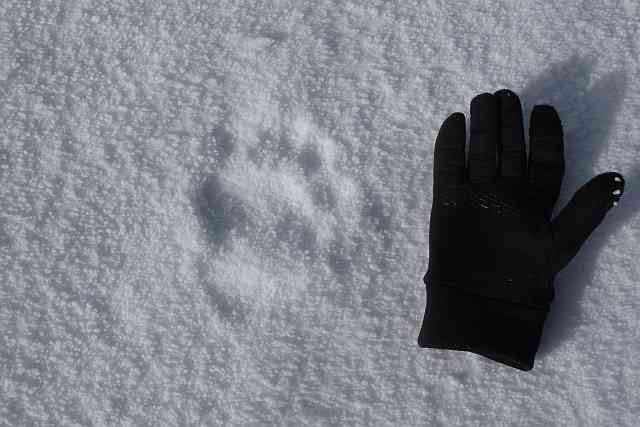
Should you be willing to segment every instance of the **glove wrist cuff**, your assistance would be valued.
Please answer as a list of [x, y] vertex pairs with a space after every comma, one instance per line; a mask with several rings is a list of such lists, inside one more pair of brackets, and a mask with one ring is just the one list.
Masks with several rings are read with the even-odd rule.
[[548, 305], [538, 308], [470, 293], [463, 290], [434, 281], [428, 281], [427, 286], [427, 301], [424, 318], [418, 341], [421, 347], [466, 351], [472, 352], [513, 367], [523, 370], [532, 369], [536, 352], [538, 348], [545, 320], [549, 310]]

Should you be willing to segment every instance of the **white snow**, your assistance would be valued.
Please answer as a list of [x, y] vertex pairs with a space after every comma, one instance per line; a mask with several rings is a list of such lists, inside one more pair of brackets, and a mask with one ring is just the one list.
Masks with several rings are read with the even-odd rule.
[[[43, 1], [2, 0], [0, 11], [0, 425], [299, 425], [390, 426], [519, 425], [634, 426], [640, 415], [640, 264], [640, 197], [635, 193], [640, 174], [640, 3], [633, 1], [267, 1]], [[567, 173], [559, 205], [592, 175], [609, 170], [621, 171], [628, 180], [625, 196], [557, 281], [558, 293], [533, 372], [523, 373], [470, 354], [417, 348], [417, 338], [426, 298], [421, 278], [426, 269], [433, 144], [440, 122], [453, 111], [467, 112], [472, 96], [504, 87], [519, 92], [527, 115], [536, 102], [550, 102], [559, 109], [566, 131]]]

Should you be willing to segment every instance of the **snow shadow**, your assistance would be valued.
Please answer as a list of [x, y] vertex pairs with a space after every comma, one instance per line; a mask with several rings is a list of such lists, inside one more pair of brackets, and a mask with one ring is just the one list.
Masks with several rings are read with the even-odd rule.
[[198, 215], [201, 219], [208, 238], [211, 244], [215, 247], [223, 247], [233, 232], [237, 233], [246, 234], [249, 218], [245, 207], [239, 198], [225, 188], [222, 179], [219, 175], [215, 174], [207, 178], [197, 189], [194, 202]]
[[[597, 79], [592, 78], [596, 59], [573, 56], [567, 60], [552, 66], [525, 87], [520, 94], [523, 102], [527, 122], [533, 105], [543, 103], [551, 104], [557, 109], [563, 122], [565, 146], [566, 169], [560, 198], [555, 208], [555, 214], [566, 204], [576, 190], [594, 176], [607, 171], [596, 169], [598, 159], [609, 145], [628, 142], [610, 140], [610, 130], [615, 121], [627, 88], [627, 78], [624, 72], [615, 70]], [[540, 345], [539, 354], [545, 356], [574, 334], [581, 322], [581, 308], [583, 295], [587, 286], [616, 286], [610, 283], [602, 284], [594, 283], [595, 272], [598, 267], [598, 256], [602, 248], [611, 243], [609, 238], [617, 229], [630, 220], [640, 208], [640, 198], [633, 198], [630, 187], [640, 176], [640, 168], [630, 172], [622, 171], [626, 181], [625, 194], [617, 207], [613, 209], [584, 245], [569, 265], [557, 275], [555, 282], [556, 294]]]

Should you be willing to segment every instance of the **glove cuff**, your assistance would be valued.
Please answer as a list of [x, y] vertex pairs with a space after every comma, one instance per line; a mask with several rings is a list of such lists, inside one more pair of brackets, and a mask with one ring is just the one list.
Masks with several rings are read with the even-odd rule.
[[533, 307], [470, 293], [462, 289], [430, 280], [427, 284], [427, 300], [424, 318], [418, 341], [420, 347], [466, 351], [478, 354], [504, 364], [526, 371], [532, 369], [536, 352], [538, 348], [545, 320], [549, 311], [549, 306]]

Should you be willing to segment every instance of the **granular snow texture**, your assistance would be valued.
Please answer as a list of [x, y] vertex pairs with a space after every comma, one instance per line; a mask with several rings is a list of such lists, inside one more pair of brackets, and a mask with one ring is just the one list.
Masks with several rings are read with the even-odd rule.
[[[508, 425], [633, 426], [640, 418], [640, 263], [640, 197], [635, 193], [640, 177], [640, 3], [633, 0], [607, 1], [352, 1], [2, 0], [0, 14], [0, 424], [9, 426], [48, 425], [218, 425], [471, 426]], [[567, 170], [559, 205], [563, 206], [578, 187], [596, 173], [617, 169], [627, 177], [627, 194], [556, 282], [558, 292], [533, 372], [521, 372], [468, 353], [421, 349], [416, 344], [426, 298], [422, 276], [426, 270], [433, 144], [440, 122], [453, 111], [466, 112], [473, 95], [505, 87], [520, 94], [526, 117], [535, 103], [548, 102], [557, 107], [565, 126]]]

